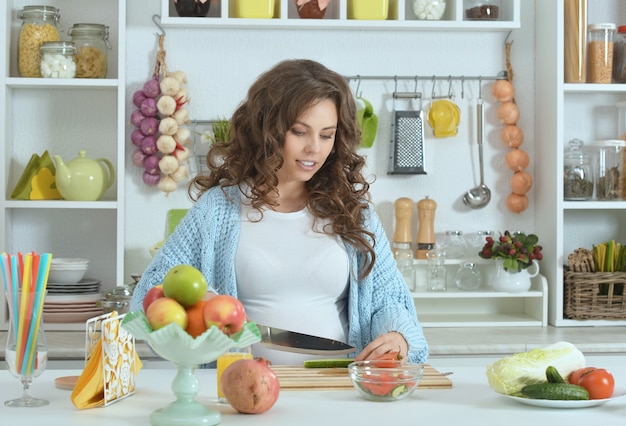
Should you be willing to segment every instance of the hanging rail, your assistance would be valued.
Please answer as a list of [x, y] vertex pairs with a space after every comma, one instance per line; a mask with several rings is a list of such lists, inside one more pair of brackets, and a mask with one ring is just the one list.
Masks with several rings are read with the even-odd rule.
[[507, 78], [507, 71], [502, 71], [496, 76], [475, 76], [453, 75], [408, 75], [401, 76], [397, 75], [390, 75], [386, 76], [382, 75], [365, 75], [343, 76], [347, 80], [397, 80], [408, 80], [413, 81], [417, 80], [436, 81], [447, 81], [456, 80], [460, 81], [477, 80], [499, 80]]

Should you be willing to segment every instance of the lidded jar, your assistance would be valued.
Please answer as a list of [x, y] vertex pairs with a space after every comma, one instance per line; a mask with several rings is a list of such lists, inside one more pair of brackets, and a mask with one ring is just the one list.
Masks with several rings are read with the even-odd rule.
[[501, 4], [501, 0], [464, 0], [464, 8], [465, 20], [500, 20]]
[[564, 200], [588, 200], [592, 198], [593, 193], [594, 181], [593, 168], [591, 156], [582, 150], [584, 143], [579, 139], [574, 139], [569, 142], [569, 146], [564, 155], [564, 170], [563, 179], [564, 189]]
[[626, 199], [626, 179], [623, 174], [626, 169], [625, 161], [626, 149], [626, 141], [616, 139], [614, 140], [600, 140], [595, 142], [594, 145], [598, 150], [598, 155], [596, 165], [596, 198], [599, 200], [622, 200]]
[[107, 71], [107, 50], [111, 49], [109, 41], [109, 27], [101, 24], [87, 23], [79, 23], [74, 25], [68, 30], [68, 34], [76, 45], [78, 49], [78, 53], [76, 57], [77, 69], [76, 78], [102, 78], [106, 77]]
[[47, 41], [59, 41], [60, 39], [58, 24], [60, 17], [58, 9], [51, 6], [26, 6], [18, 13], [18, 17], [22, 20], [18, 41], [18, 70], [21, 77], [40, 77], [40, 58], [39, 51], [43, 43]]
[[613, 62], [613, 80], [617, 83], [626, 83], [626, 25], [617, 26], [617, 32], [615, 36]]
[[77, 52], [76, 46], [72, 42], [60, 41], [50, 41], [43, 43], [40, 49], [40, 71], [41, 77], [48, 78], [74, 78], [76, 75], [76, 67], [75, 56]]
[[472, 291], [477, 289], [481, 286], [482, 282], [482, 275], [477, 268], [475, 263], [471, 262], [465, 262], [458, 270], [455, 276], [455, 283], [459, 289], [466, 291]]
[[587, 83], [600, 83], [607, 84], [612, 82], [614, 43], [616, 25], [611, 23], [588, 24], [587, 39]]
[[441, 243], [439, 247], [446, 252], [447, 258], [453, 259], [457, 259], [462, 258], [466, 255], [467, 249], [467, 243], [463, 235], [463, 232], [459, 230], [448, 230], [446, 234]]

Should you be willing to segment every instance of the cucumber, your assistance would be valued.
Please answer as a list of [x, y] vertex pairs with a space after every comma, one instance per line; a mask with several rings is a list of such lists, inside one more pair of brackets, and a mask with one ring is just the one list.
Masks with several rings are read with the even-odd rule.
[[552, 366], [548, 366], [546, 370], [546, 375], [548, 383], [567, 383], [560, 374], [556, 368], [556, 367]]
[[351, 358], [338, 358], [334, 359], [320, 359], [304, 360], [304, 368], [345, 368], [351, 363], [355, 361]]
[[395, 387], [391, 392], [391, 397], [395, 399], [397, 398], [408, 391], [408, 387], [406, 385], [402, 384]]
[[521, 391], [522, 395], [532, 399], [563, 400], [589, 400], [589, 394], [587, 390], [581, 386], [564, 383], [540, 383], [525, 386]]

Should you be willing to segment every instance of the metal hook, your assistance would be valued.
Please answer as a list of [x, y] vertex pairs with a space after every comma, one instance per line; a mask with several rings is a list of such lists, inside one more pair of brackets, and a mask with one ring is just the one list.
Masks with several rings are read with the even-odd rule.
[[[504, 42], [505, 46], [506, 46], [510, 36], [512, 32], [512, 30], [509, 30], [506, 37]], [[514, 42], [512, 41], [509, 43], [511, 44]]]
[[478, 77], [479, 93], [479, 99], [482, 99], [482, 76], [480, 76]]
[[434, 74], [432, 77], [432, 89], [431, 98], [435, 99], [435, 85], [436, 77]]
[[155, 33], [158, 36], [164, 36], [167, 34], [161, 25], [161, 16], [157, 14], [155, 14], [152, 16], [152, 20], [161, 32], [161, 34]]
[[417, 93], [418, 93], [418, 75], [416, 75], [415, 78], [415, 87], [414, 92]]
[[359, 93], [359, 90], [361, 82], [361, 76], [359, 75], [357, 75], [357, 86], [355, 92], [357, 99], [360, 98], [362, 93]]
[[453, 76], [449, 75], [448, 80], [449, 85], [448, 88], [448, 98], [452, 99], [452, 77]]
[[465, 78], [462, 74], [461, 79], [461, 99], [464, 99], [464, 82]]

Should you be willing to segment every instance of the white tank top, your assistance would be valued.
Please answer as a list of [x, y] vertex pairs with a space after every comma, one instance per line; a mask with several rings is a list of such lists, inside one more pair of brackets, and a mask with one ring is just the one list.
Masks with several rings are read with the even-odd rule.
[[[266, 209], [262, 221], [250, 221], [259, 217], [259, 212], [244, 204], [241, 213], [241, 232], [235, 260], [238, 295], [243, 304], [250, 319], [266, 325], [334, 339], [347, 343], [348, 317], [348, 286], [349, 260], [341, 238], [313, 231], [313, 217], [307, 208], [293, 213], [281, 213]], [[317, 356], [290, 353], [269, 349], [258, 344], [253, 346], [253, 355], [268, 359], [275, 365], [301, 365], [305, 359], [311, 359]]]

